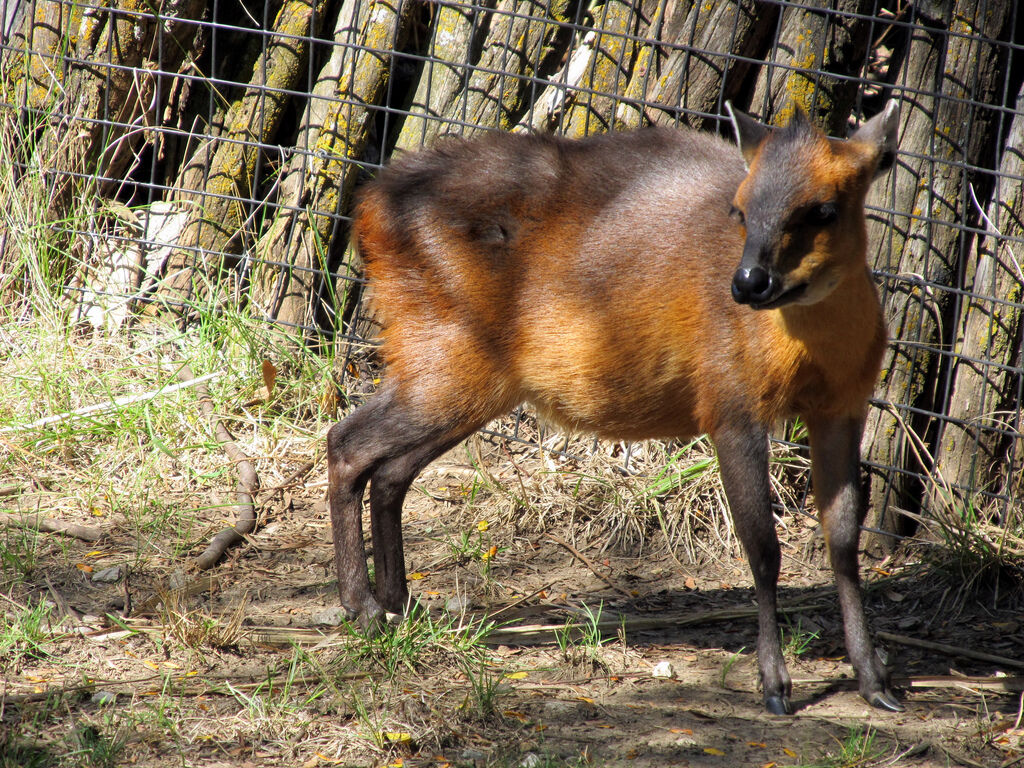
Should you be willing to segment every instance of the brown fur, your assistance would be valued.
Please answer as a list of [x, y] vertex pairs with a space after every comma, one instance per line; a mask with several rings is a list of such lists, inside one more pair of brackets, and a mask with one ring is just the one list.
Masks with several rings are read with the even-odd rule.
[[[460, 144], [456, 161], [419, 182], [437, 190], [411, 217], [418, 224], [407, 229], [388, 197], [388, 178], [365, 189], [356, 214], [356, 233], [385, 326], [384, 351], [389, 373], [413, 399], [481, 422], [527, 400], [566, 427], [617, 438], [684, 437], [713, 430], [720, 416], [741, 406], [762, 424], [812, 410], [858, 416], [873, 386], [884, 342], [884, 325], [864, 261], [863, 218], [814, 240], [810, 257], [842, 273], [842, 285], [822, 303], [755, 312], [731, 301], [728, 283], [742, 247], [743, 232], [727, 214], [734, 194], [742, 204], [745, 171], [736, 148], [716, 138], [653, 130], [594, 141], [594, 162], [605, 162], [604, 153], [635, 154], [650, 142], [665, 154], [659, 167], [604, 181], [611, 186], [599, 191], [583, 182], [567, 153], [581, 150], [579, 144], [541, 137], [514, 137], [524, 151], [547, 160], [545, 180], [527, 197], [508, 203], [499, 184], [475, 178], [477, 195], [463, 201], [444, 199], [448, 185], [468, 185], [460, 165], [480, 161], [489, 142]], [[843, 179], [847, 157], [829, 158], [830, 141], [819, 137], [821, 149], [811, 164], [819, 186], [850, 197], [850, 208], [861, 210], [872, 167], [849, 184]], [[474, 219], [514, 222], [509, 240], [484, 239]], [[407, 173], [401, 161], [386, 172], [391, 177]], [[818, 187], [802, 195], [811, 200], [822, 193]]]
[[[790, 712], [790, 684], [779, 642], [775, 603], [780, 554], [772, 516], [767, 475], [767, 430], [780, 418], [801, 414], [809, 429], [816, 492], [843, 610], [847, 644], [865, 698], [879, 707], [898, 709], [872, 645], [859, 593], [856, 548], [860, 518], [858, 448], [866, 405], [878, 371], [886, 337], [879, 304], [865, 261], [864, 197], [874, 174], [895, 152], [895, 111], [889, 108], [846, 142], [829, 141], [800, 114], [788, 128], [774, 131], [739, 113], [731, 113], [741, 149], [709, 134], [655, 129], [570, 141], [548, 136], [492, 135], [477, 141], [453, 140], [401, 159], [363, 189], [355, 216], [355, 234], [382, 318], [387, 377], [382, 391], [328, 434], [331, 510], [341, 601], [370, 627], [383, 609], [401, 610], [407, 598], [400, 521], [403, 496], [423, 466], [489, 420], [526, 400], [566, 427], [622, 440], [711, 434], [717, 448], [724, 485], [739, 537], [748, 553], [759, 606], [758, 653], [766, 705], [773, 712]], [[368, 481], [377, 583], [372, 595], [362, 548], [361, 502]]]

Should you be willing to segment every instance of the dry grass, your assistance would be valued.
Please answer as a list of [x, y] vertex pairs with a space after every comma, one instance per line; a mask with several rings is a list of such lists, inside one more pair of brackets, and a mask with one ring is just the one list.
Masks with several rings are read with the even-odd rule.
[[[269, 760], [309, 759], [311, 747], [334, 760], [381, 764], [401, 754], [443, 752], [458, 734], [486, 732], [493, 765], [507, 765], [494, 746], [523, 727], [520, 718], [504, 715], [508, 664], [467, 634], [426, 615], [367, 645], [331, 644], [318, 653], [257, 650], [240, 639], [239, 630], [257, 595], [221, 609], [169, 586], [191, 578], [187, 560], [232, 513], [232, 468], [212, 440], [190, 389], [167, 392], [176, 382], [177, 360], [188, 359], [198, 372], [217, 374], [209, 384], [242, 449], [255, 460], [265, 488], [274, 488], [305, 462], [315, 466], [304, 482], [313, 490], [322, 482], [321, 440], [330, 416], [298, 403], [316, 402], [327, 366], [282, 360], [273, 399], [258, 398], [263, 381], [259, 364], [276, 351], [258, 333], [235, 321], [188, 336], [152, 325], [128, 334], [68, 332], [43, 317], [4, 327], [0, 376], [9, 384], [0, 395], [1, 484], [13, 488], [4, 506], [98, 528], [104, 536], [96, 546], [8, 528], [2, 543], [4, 614], [25, 629], [27, 611], [43, 611], [48, 618], [35, 633], [11, 638], [18, 662], [6, 667], [27, 693], [35, 680], [60, 700], [110, 693], [85, 707], [51, 708], [25, 702], [5, 742], [24, 765], [98, 765], [128, 757], [149, 761], [170, 748], [189, 763], [216, 745], [227, 754], [265, 755]], [[481, 437], [469, 442], [467, 464], [448, 519], [451, 530], [473, 530], [481, 516], [491, 521], [494, 542], [511, 545], [545, 531], [566, 532], [576, 542], [603, 542], [596, 552], [671, 550], [682, 558], [705, 557], [722, 545], [734, 548], [709, 447], [703, 442], [674, 466], [705, 465], [686, 483], [651, 491], [670, 448], [656, 444], [632, 449], [627, 464], [622, 447], [549, 437], [545, 449]], [[137, 607], [150, 594], [157, 610], [142, 624], [117, 618], [127, 607], [120, 592], [132, 592]], [[91, 576], [109, 567], [123, 567], [128, 582], [105, 590], [97, 604]], [[597, 639], [573, 652], [590, 663], [612, 653]], [[244, 659], [255, 661], [257, 672], [214, 673]], [[281, 497], [269, 491], [259, 499], [266, 514]], [[519, 434], [534, 435], [535, 423], [526, 417]], [[80, 689], [81, 668], [94, 683]], [[266, 577], [258, 574], [249, 582], [258, 590]], [[507, 590], [495, 587], [492, 597], [507, 599]], [[473, 564], [484, 574], [488, 564], [482, 557]], [[94, 646], [76, 633], [101, 637]], [[290, 734], [304, 733], [301, 747]], [[486, 578], [476, 594], [487, 595]], [[552, 757], [550, 765], [572, 764]]]
[[[706, 437], [684, 443], [655, 441], [634, 444], [614, 443], [558, 433], [540, 426], [528, 407], [489, 426], [489, 432], [474, 437], [467, 446], [472, 471], [455, 490], [470, 500], [462, 525], [470, 524], [474, 503], [483, 500], [502, 525], [510, 530], [538, 533], [568, 529], [581, 541], [600, 542], [598, 552], [615, 551], [645, 552], [657, 546], [683, 561], [697, 564], [721, 557], [723, 552], [739, 553], [721, 483], [713, 447]], [[781, 443], [772, 443], [771, 481], [779, 505], [791, 509], [803, 509], [809, 466], [806, 456]], [[518, 440], [510, 441], [499, 436], [514, 434]]]
[[[479, 435], [428, 470], [414, 491], [408, 531], [418, 560], [434, 572], [416, 591], [430, 608], [370, 642], [342, 633], [292, 647], [267, 644], [246, 620], [272, 615], [307, 628], [318, 609], [336, 603], [326, 532], [322, 436], [332, 416], [317, 406], [331, 369], [325, 361], [291, 359], [240, 317], [186, 336], [152, 325], [128, 335], [70, 332], [41, 319], [2, 326], [7, 353], [0, 361], [0, 376], [10, 383], [0, 395], [0, 485], [10, 489], [3, 506], [100, 528], [104, 537], [96, 545], [9, 527], [0, 535], [3, 671], [10, 683], [2, 721], [6, 765], [217, 765], [242, 759], [257, 765], [443, 765], [518, 766], [528, 753], [547, 766], [585, 765], [587, 750], [550, 741], [539, 727], [573, 703], [622, 693], [609, 679], [645, 679], [653, 662], [633, 639], [588, 622], [588, 614], [614, 617], [625, 605], [603, 609], [582, 586], [599, 571], [619, 591], [654, 591], [662, 574], [711, 573], [700, 591], [743, 574], [709, 444], [621, 446], [543, 433], [528, 414], [514, 428], [534, 445]], [[198, 591], [168, 589], [196, 582], [188, 561], [232, 515], [233, 469], [210, 436], [191, 389], [169, 392], [180, 359], [189, 360], [198, 374], [214, 373], [210, 388], [242, 449], [254, 459], [265, 489], [258, 499], [264, 524]], [[485, 628], [445, 614], [437, 605], [456, 591], [506, 622], [528, 608], [575, 627], [533, 649], [487, 645]], [[777, 446], [771, 473], [777, 490], [802, 488], [807, 462]], [[753, 672], [736, 647], [719, 659], [734, 687]], [[277, 382], [271, 399], [261, 395], [263, 358], [276, 360]], [[532, 585], [558, 578], [577, 593], [542, 597]], [[91, 579], [94, 574], [119, 565], [127, 581], [105, 587]], [[619, 704], [616, 716], [622, 735], [637, 727], [629, 704]], [[551, 532], [589, 559], [586, 566], [544, 536]], [[615, 567], [628, 561], [644, 581], [628, 581]], [[746, 696], [756, 709], [759, 699], [751, 681]], [[126, 595], [136, 608], [126, 620]]]

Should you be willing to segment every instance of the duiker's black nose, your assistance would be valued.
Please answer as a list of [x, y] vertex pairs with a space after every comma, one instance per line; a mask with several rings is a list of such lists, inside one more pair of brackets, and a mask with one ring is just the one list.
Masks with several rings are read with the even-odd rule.
[[732, 296], [737, 303], [745, 304], [752, 303], [757, 304], [768, 300], [773, 294], [775, 287], [771, 274], [760, 266], [754, 266], [750, 268], [741, 267], [735, 272], [732, 283]]

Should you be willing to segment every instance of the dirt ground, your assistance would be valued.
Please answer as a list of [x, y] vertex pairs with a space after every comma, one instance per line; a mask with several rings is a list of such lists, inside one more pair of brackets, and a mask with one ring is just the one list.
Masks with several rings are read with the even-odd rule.
[[[475, 615], [486, 612], [502, 625], [490, 639], [493, 668], [502, 670], [493, 711], [476, 718], [456, 714], [464, 705], [450, 689], [461, 675], [456, 665], [430, 662], [364, 706], [383, 701], [380, 723], [411, 722], [432, 733], [400, 737], [400, 744], [332, 751], [337, 715], [311, 707], [298, 734], [284, 722], [232, 726], [242, 694], [292, 658], [287, 643], [269, 640], [275, 631], [310, 629], [325, 633], [320, 645], [308, 640], [309, 654], [331, 655], [331, 629], [316, 625], [318, 614], [337, 604], [322, 461], [298, 485], [264, 497], [264, 526], [208, 576], [190, 573], [177, 553], [130, 563], [131, 543], [113, 544], [89, 559], [91, 544], [72, 541], [50, 549], [30, 587], [59, 599], [87, 630], [64, 638], [50, 658], [28, 658], [4, 680], [4, 724], [10, 737], [51, 689], [89, 678], [94, 699], [82, 698], [72, 706], [96, 710], [95, 691], [116, 691], [122, 707], [144, 700], [151, 683], [132, 687], [128, 682], [191, 669], [208, 687], [188, 690], [189, 703], [171, 730], [186, 752], [171, 754], [150, 726], [141, 725], [117, 764], [232, 766], [294, 765], [437, 766], [794, 766], [799, 765], [1024, 766], [1021, 669], [892, 641], [883, 642], [907, 711], [897, 714], [873, 710], [859, 698], [845, 654], [838, 605], [812, 520], [798, 516], [786, 519], [780, 595], [787, 614], [787, 635], [805, 639], [804, 648], [788, 656], [797, 712], [791, 717], [768, 716], [763, 710], [755, 662], [756, 627], [748, 568], [734, 547], [707, 546], [699, 563], [676, 558], [657, 529], [643, 542], [609, 543], [600, 526], [551, 517], [549, 524], [520, 530], [506, 498], [484, 492], [467, 504], [474, 467], [456, 450], [425, 473], [409, 496], [406, 511], [406, 552], [412, 595], [439, 617], [447, 608]], [[1024, 661], [1024, 626], [1020, 596], [983, 594], [959, 600], [949, 582], [906, 556], [886, 562], [863, 558], [873, 630]], [[241, 639], [233, 649], [199, 651], [145, 634], [125, 636], [96, 616], [124, 613], [126, 597], [142, 622], [160, 622], [152, 595], [182, 580], [197, 587], [176, 602], [182, 610], [243, 618]], [[607, 628], [599, 646], [560, 648], [549, 631], [517, 632], [516, 627], [557, 626], [589, 610]], [[129, 580], [96, 585], [74, 565], [88, 560], [94, 570], [119, 562], [129, 565]], [[233, 682], [235, 694], [226, 697], [213, 680]], [[653, 669], [668, 661], [672, 677], [654, 677]], [[952, 681], [958, 675], [986, 677], [981, 683]], [[484, 561], [469, 552], [475, 545], [491, 553]]]

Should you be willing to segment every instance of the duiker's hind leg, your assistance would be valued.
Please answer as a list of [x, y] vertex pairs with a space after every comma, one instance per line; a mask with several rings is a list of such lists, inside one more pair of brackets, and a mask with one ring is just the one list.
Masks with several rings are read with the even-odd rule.
[[419, 457], [427, 455], [452, 441], [450, 428], [423, 423], [423, 414], [411, 414], [392, 388], [384, 390], [329, 430], [327, 440], [330, 509], [341, 605], [356, 615], [361, 626], [367, 629], [384, 611], [371, 591], [366, 564], [362, 531], [362, 499], [367, 482], [378, 469], [391, 466], [383, 473], [378, 505], [393, 512], [382, 514], [375, 528], [380, 528], [380, 536], [375, 536], [375, 545], [382, 553], [388, 587], [388, 603], [394, 595], [394, 570], [401, 565], [401, 534], [399, 520], [404, 478]]
[[424, 467], [472, 433], [473, 429], [465, 429], [459, 432], [426, 441], [401, 456], [383, 461], [370, 477], [371, 524], [377, 598], [384, 609], [394, 613], [403, 611], [408, 599], [401, 519], [403, 502], [409, 487]]
[[790, 714], [792, 710], [791, 699], [791, 682], [782, 653], [777, 615], [777, 587], [781, 558], [779, 544], [770, 505], [767, 433], [753, 422], [739, 427], [722, 427], [713, 436], [719, 460], [722, 479], [736, 531], [746, 551], [754, 581], [759, 623], [757, 653], [766, 709], [773, 714]]

